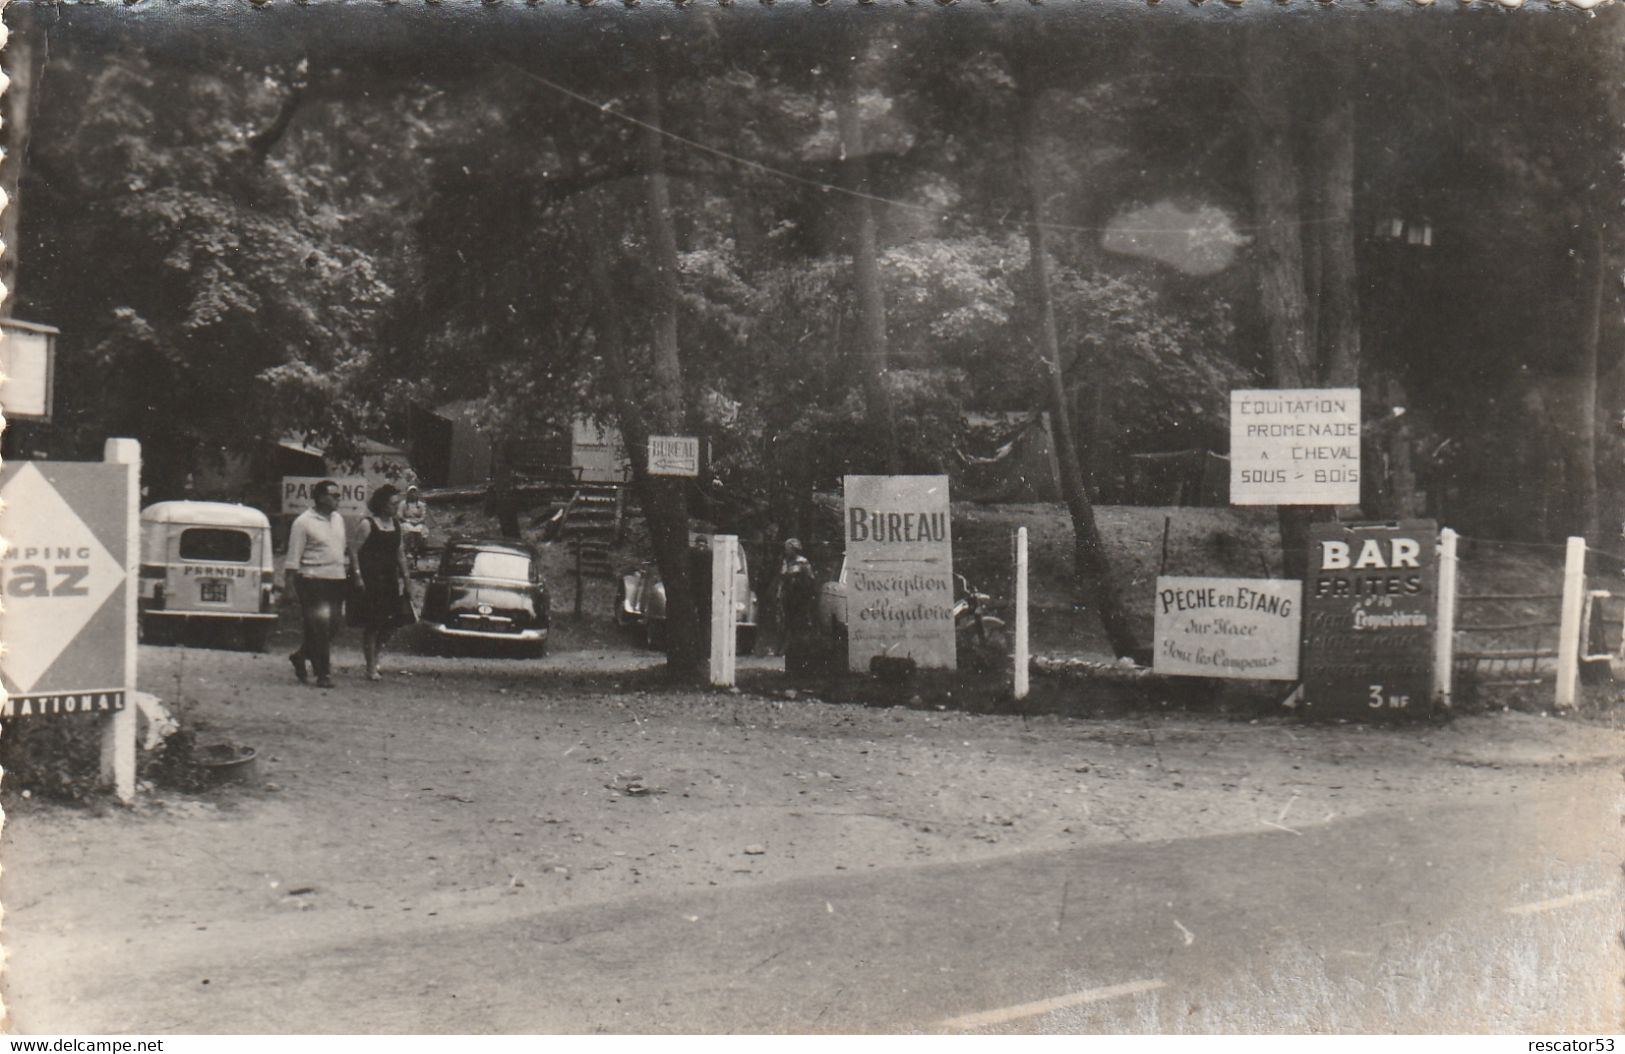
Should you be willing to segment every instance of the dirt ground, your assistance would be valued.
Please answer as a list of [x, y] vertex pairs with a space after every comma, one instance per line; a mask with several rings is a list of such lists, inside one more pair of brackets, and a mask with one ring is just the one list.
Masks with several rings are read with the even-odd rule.
[[[148, 787], [134, 808], [90, 811], [12, 799], [4, 829], [6, 993], [13, 1028], [26, 1031], [116, 1030], [120, 1005], [154, 999], [191, 1031], [197, 992], [143, 992], [102, 984], [92, 1005], [61, 948], [110, 947], [163, 934], [162, 958], [183, 959], [188, 946], [227, 938], [221, 927], [291, 912], [322, 911], [335, 938], [429, 919], [446, 910], [535, 911], [651, 893], [769, 883], [816, 872], [884, 869], [1116, 841], [1146, 841], [1323, 824], [1341, 817], [1526, 789], [1575, 769], [1625, 764], [1625, 733], [1611, 712], [1575, 718], [1506, 711], [1405, 728], [1299, 724], [1287, 716], [1251, 720], [1152, 710], [1101, 718], [989, 715], [939, 709], [858, 705], [782, 687], [774, 658], [746, 659], [743, 691], [667, 690], [658, 679], [657, 657], [568, 615], [557, 620], [553, 654], [542, 660], [433, 657], [399, 651], [387, 658], [383, 683], [364, 682], [353, 640], [341, 642], [336, 690], [296, 685], [281, 649], [267, 655], [178, 647], [142, 647], [142, 684], [211, 738], [256, 748], [260, 783], [187, 795]], [[276, 1031], [270, 1021], [231, 1023], [235, 1030]]]

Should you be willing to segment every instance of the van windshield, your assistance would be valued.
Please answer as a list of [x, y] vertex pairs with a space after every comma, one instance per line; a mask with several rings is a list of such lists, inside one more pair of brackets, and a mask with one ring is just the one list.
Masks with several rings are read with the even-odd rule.
[[252, 537], [245, 531], [220, 528], [189, 528], [182, 531], [179, 540], [179, 557], [184, 560], [218, 562], [247, 563], [252, 559], [253, 545]]

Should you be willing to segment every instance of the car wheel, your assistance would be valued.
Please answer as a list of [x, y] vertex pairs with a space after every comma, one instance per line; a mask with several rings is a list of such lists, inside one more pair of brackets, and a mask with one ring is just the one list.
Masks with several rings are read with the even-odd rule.
[[658, 650], [664, 650], [666, 645], [666, 627], [665, 620], [659, 620], [645, 619], [645, 642], [648, 647]]
[[736, 655], [741, 656], [747, 656], [753, 654], [757, 639], [757, 627], [742, 627], [737, 630], [736, 641]]

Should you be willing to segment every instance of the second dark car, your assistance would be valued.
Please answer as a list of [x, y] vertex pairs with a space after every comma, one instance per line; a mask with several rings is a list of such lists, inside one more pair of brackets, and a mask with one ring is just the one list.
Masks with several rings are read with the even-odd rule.
[[526, 543], [506, 539], [456, 538], [447, 543], [440, 556], [439, 566], [427, 586], [420, 617], [431, 637], [445, 644], [482, 642], [508, 646], [524, 654], [539, 655], [545, 653], [549, 627], [549, 602], [538, 551]]

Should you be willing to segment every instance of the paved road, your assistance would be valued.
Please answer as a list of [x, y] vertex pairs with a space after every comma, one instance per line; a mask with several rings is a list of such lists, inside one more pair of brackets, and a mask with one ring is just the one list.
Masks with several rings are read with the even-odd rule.
[[[80, 945], [87, 959], [73, 1014], [81, 1027], [125, 1031], [413, 1032], [1330, 1031], [1618, 1031], [1620, 1024], [1619, 774], [1575, 769], [1519, 794], [1465, 806], [1423, 807], [1355, 818], [1241, 835], [1012, 855], [982, 862], [818, 875], [769, 886], [637, 898], [536, 914], [518, 897], [484, 899], [415, 919], [377, 918], [366, 941], [330, 939], [325, 911], [211, 927], [211, 943]], [[120, 995], [133, 971], [150, 997], [136, 1006]]]

